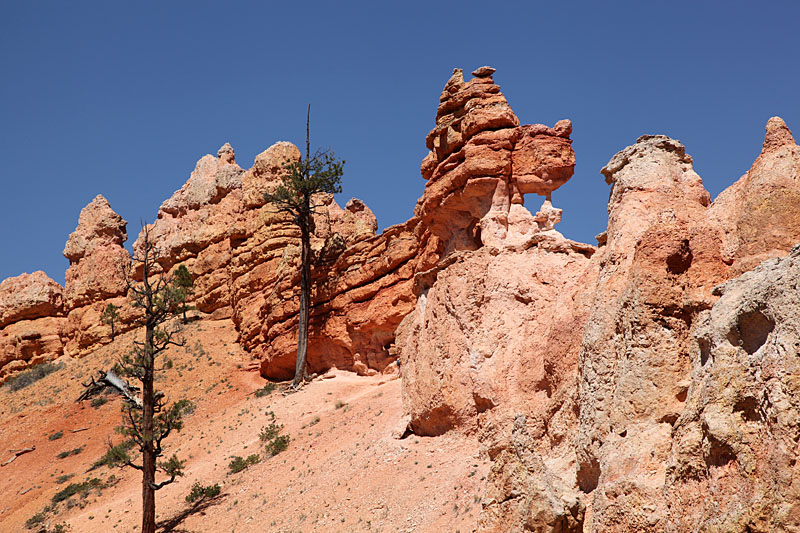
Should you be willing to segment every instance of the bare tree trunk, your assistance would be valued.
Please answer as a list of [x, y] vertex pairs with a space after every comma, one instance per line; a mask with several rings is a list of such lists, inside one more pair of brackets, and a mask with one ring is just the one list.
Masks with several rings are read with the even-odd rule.
[[144, 440], [144, 446], [142, 464], [143, 469], [142, 488], [142, 533], [155, 533], [155, 476], [156, 464], [155, 443], [153, 439], [154, 393], [154, 381], [153, 341], [154, 325], [148, 320], [146, 327], [146, 338], [145, 345], [148, 352], [146, 359], [146, 366], [142, 383], [142, 400], [143, 404], [142, 421], [142, 433]]
[[310, 285], [310, 268], [311, 258], [310, 231], [308, 225], [301, 226], [301, 286], [297, 351], [296, 368], [294, 379], [291, 387], [296, 388], [305, 378], [307, 366], [307, 354], [309, 327]]

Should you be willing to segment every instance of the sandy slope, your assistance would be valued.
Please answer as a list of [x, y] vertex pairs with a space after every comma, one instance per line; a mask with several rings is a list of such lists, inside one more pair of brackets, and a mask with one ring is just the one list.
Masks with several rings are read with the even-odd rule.
[[[159, 384], [171, 398], [188, 397], [196, 402], [196, 411], [187, 418], [184, 431], [169, 439], [169, 453], [176, 452], [187, 461], [186, 475], [157, 493], [157, 519], [172, 518], [187, 508], [184, 498], [195, 481], [223, 486], [222, 497], [203, 510], [189, 515], [175, 531], [241, 532], [258, 531], [474, 531], [489, 465], [474, 439], [451, 434], [436, 438], [410, 437], [400, 440], [393, 437], [401, 418], [400, 380], [389, 376], [360, 377], [346, 372], [333, 371], [294, 394], [284, 395], [279, 391], [257, 399], [252, 393], [265, 384], [248, 355], [239, 349], [231, 322], [202, 320], [186, 327], [187, 346], [169, 351], [173, 364]], [[93, 477], [119, 477], [117, 484], [85, 498], [72, 496], [73, 507], [62, 501], [56, 515], [47, 515], [51, 524], [66, 522], [76, 531], [137, 531], [140, 518], [140, 473], [103, 467], [86, 474], [88, 467], [106, 451], [108, 439], [119, 440], [113, 429], [120, 422], [118, 397], [97, 408], [73, 402], [81, 392], [80, 380], [86, 380], [97, 368], [106, 367], [131, 343], [133, 331], [81, 360], [64, 359], [67, 367], [16, 393], [0, 387], [0, 463], [11, 457], [10, 449], [35, 446], [35, 451], [21, 456], [0, 471], [0, 532], [25, 531], [25, 521], [48, 504], [55, 493], [70, 483]], [[288, 450], [235, 475], [227, 472], [232, 455], [246, 456], [259, 451], [259, 430], [269, 423], [270, 410], [291, 438]], [[82, 452], [59, 460], [58, 453], [82, 447]], [[51, 441], [47, 436], [61, 430], [65, 436]], [[57, 477], [70, 474], [74, 476], [59, 485]]]

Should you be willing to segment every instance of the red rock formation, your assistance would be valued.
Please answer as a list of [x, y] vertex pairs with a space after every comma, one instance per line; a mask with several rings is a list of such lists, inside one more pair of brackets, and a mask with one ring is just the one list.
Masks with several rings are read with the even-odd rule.
[[[427, 135], [426, 144], [431, 151], [422, 162], [421, 171], [427, 182], [425, 192], [417, 208], [417, 215], [445, 244], [445, 254], [451, 251], [476, 249], [483, 244], [509, 244], [509, 235], [517, 235], [517, 245], [542, 228], [551, 229], [561, 212], [551, 214], [550, 193], [567, 181], [572, 174], [575, 161], [570, 139], [571, 123], [563, 119], [553, 129], [543, 125], [522, 126], [492, 78], [495, 69], [482, 67], [472, 73], [476, 77], [465, 83], [461, 69], [455, 69], [441, 96], [436, 118], [436, 127]], [[546, 196], [546, 203], [536, 220], [523, 206], [525, 192]]]
[[[311, 372], [323, 371], [333, 366], [365, 373], [382, 370], [395, 359], [387, 353], [393, 341], [395, 328], [413, 306], [414, 297], [410, 289], [410, 282], [421, 246], [436, 249], [435, 239], [422, 235], [418, 219], [388, 229], [378, 236], [374, 235], [377, 223], [373, 213], [359, 200], [352, 198], [342, 210], [330, 195], [319, 195], [312, 246], [316, 259], [312, 274], [311, 342], [309, 346], [308, 363]], [[276, 214], [261, 195], [250, 194], [250, 209], [238, 220], [234, 231], [231, 264], [235, 322], [241, 331], [241, 343], [262, 359], [261, 372], [267, 377], [283, 379], [293, 376], [296, 350], [299, 277], [299, 231], [282, 215]], [[297, 149], [287, 143], [279, 143], [268, 150], [254, 168], [270, 169], [253, 171], [252, 189], [261, 192], [276, 184], [286, 157], [300, 157]]]
[[66, 273], [65, 292], [68, 309], [74, 309], [96, 301], [124, 295], [127, 289], [123, 275], [123, 268], [129, 261], [129, 255], [122, 245], [127, 240], [126, 221], [112, 210], [108, 202], [102, 195], [99, 195], [81, 211], [77, 228], [70, 236], [62, 253], [71, 263]]
[[31, 274], [24, 274], [4, 280], [0, 285], [0, 381], [4, 381], [11, 373], [45, 361], [53, 359], [63, 352], [62, 330], [66, 319], [62, 318], [64, 314], [64, 299], [62, 287], [40, 270]]
[[[467, 83], [458, 68], [445, 86], [421, 171], [427, 182], [412, 219], [376, 235], [376, 217], [356, 198], [341, 208], [330, 195], [319, 195], [312, 246], [314, 257], [309, 368], [318, 373], [333, 366], [368, 374], [388, 369], [399, 356], [405, 406], [413, 432], [431, 436], [454, 430], [476, 435], [493, 461], [478, 531], [651, 531], [670, 530], [771, 531], [799, 529], [798, 490], [797, 314], [798, 249], [782, 260], [759, 261], [785, 255], [800, 238], [796, 184], [800, 176], [800, 150], [781, 119], [769, 119], [763, 151], [749, 172], [712, 202], [681, 143], [664, 136], [645, 136], [613, 157], [602, 172], [611, 188], [608, 229], [598, 237], [599, 249], [565, 239], [554, 228], [562, 213], [551, 205], [551, 193], [570, 178], [576, 160], [570, 143], [571, 122], [522, 127], [492, 78], [495, 69], [481, 67]], [[229, 144], [199, 161], [188, 182], [162, 205], [150, 232], [160, 249], [159, 263], [166, 273], [184, 263], [194, 275], [197, 308], [213, 318], [232, 316], [241, 343], [259, 359], [263, 376], [282, 379], [294, 374], [298, 312], [299, 234], [290, 220], [264, 203], [264, 194], [278, 184], [286, 162], [301, 155], [291, 143], [277, 143], [257, 157], [251, 170], [240, 169]], [[107, 339], [109, 331], [98, 319], [107, 302], [125, 305], [125, 285], [114, 265], [127, 260], [125, 223], [100, 196], [84, 209], [63, 253], [70, 261], [65, 290], [40, 272], [0, 283], [0, 381], [13, 372], [62, 354], [78, 355]], [[523, 206], [528, 192], [546, 197], [535, 216]], [[123, 322], [134, 316], [128, 307]]]
[[[308, 362], [310, 372], [319, 372], [334, 366], [367, 374], [382, 370], [396, 359], [390, 352], [395, 330], [405, 315], [414, 307], [415, 297], [411, 289], [413, 275], [420, 263], [430, 262], [438, 246], [434, 237], [419, 234], [421, 228], [417, 218], [408, 223], [388, 228], [380, 235], [363, 240], [345, 249], [330, 263], [317, 264], [312, 272], [313, 279], [311, 325]], [[263, 343], [257, 349], [263, 353], [262, 374], [283, 380], [293, 375], [297, 339], [296, 320], [298, 309], [297, 290], [299, 275], [299, 251], [294, 244], [274, 266], [277, 282], [262, 306], [264, 320], [259, 333]]]
[[735, 183], [720, 194], [714, 202], [708, 214], [722, 227], [726, 260], [733, 262], [733, 270], [738, 274], [751, 269], [767, 258], [784, 256], [795, 243], [800, 232], [800, 189], [797, 184], [800, 180], [800, 150], [787, 126], [780, 117], [771, 117], [767, 123], [762, 151], [750, 170]]
[[80, 212], [78, 225], [67, 241], [63, 254], [71, 262], [65, 277], [66, 308], [68, 312], [68, 323], [65, 327], [66, 353], [75, 356], [82, 355], [99, 343], [110, 341], [111, 329], [99, 319], [109, 302], [121, 308], [121, 319], [116, 329], [120, 331], [128, 330], [134, 310], [125, 306], [127, 287], [122, 270], [130, 263], [130, 256], [122, 244], [127, 240], [126, 221], [114, 211], [103, 195], [99, 195]]
[[[156, 243], [158, 250], [157, 261], [166, 272], [183, 263], [193, 273], [196, 299], [193, 303], [200, 311], [222, 317], [231, 316], [229, 277], [227, 267], [230, 256], [230, 228], [242, 211], [242, 176], [245, 172], [236, 164], [233, 149], [227, 143], [218, 150], [218, 158], [208, 154], [199, 160], [188, 181], [160, 206], [156, 221], [149, 228], [151, 239]], [[135, 252], [141, 248], [141, 235], [134, 245]]]
[[63, 288], [40, 270], [31, 274], [23, 274], [19, 276], [5, 279], [0, 284], [0, 328], [21, 320], [27, 320], [50, 316], [61, 316], [64, 311], [64, 305]]
[[[161, 206], [156, 222], [150, 226], [150, 234], [160, 249], [159, 263], [166, 272], [184, 263], [194, 276], [197, 309], [214, 317], [232, 317], [240, 332], [240, 343], [262, 361], [262, 375], [282, 379], [293, 375], [296, 350], [299, 262], [299, 232], [286, 215], [277, 212], [265, 202], [264, 193], [278, 185], [286, 162], [301, 155], [292, 143], [279, 142], [258, 156], [253, 167], [245, 172], [236, 165], [233, 150], [228, 144], [220, 150], [218, 159], [208, 155], [201, 159], [188, 182]], [[329, 194], [316, 197], [317, 209], [312, 245], [315, 256], [311, 343], [308, 359], [311, 372], [336, 367], [367, 373], [384, 369], [394, 358], [387, 355], [397, 325], [414, 304], [409, 281], [414, 271], [407, 263], [417, 255], [420, 239], [417, 219], [376, 236], [376, 217], [362, 201], [352, 198], [343, 210]]]
[[[465, 85], [458, 71], [446, 87], [442, 102], [487, 98], [500, 118], [486, 118], [493, 131], [479, 134], [455, 120], [469, 114], [468, 106], [446, 117], [454, 108], [443, 104], [422, 169], [430, 181], [417, 211], [450, 250], [468, 250], [448, 256], [432, 273], [418, 273], [419, 302], [397, 331], [404, 379], [404, 400], [414, 431], [434, 435], [448, 430], [477, 431], [494, 461], [488, 498], [480, 522], [480, 531], [505, 531], [526, 526], [551, 531], [637, 531], [687, 527], [712, 509], [695, 501], [711, 490], [719, 504], [734, 506], [706, 525], [731, 529], [735, 523], [763, 532], [789, 523], [791, 490], [738, 497], [755, 463], [772, 482], [777, 478], [748, 457], [773, 456], [776, 443], [753, 450], [758, 440], [734, 439], [739, 422], [722, 417], [727, 426], [718, 430], [704, 425], [721, 405], [727, 414], [742, 394], [723, 395], [719, 382], [737, 388], [729, 378], [716, 377], [717, 401], [702, 395], [688, 407], [704, 347], [696, 325], [715, 303], [714, 287], [765, 258], [785, 254], [800, 238], [794, 191], [798, 173], [798, 149], [781, 120], [770, 119], [763, 151], [752, 170], [712, 204], [681, 143], [662, 136], [646, 136], [614, 157], [602, 171], [611, 187], [608, 230], [599, 236], [600, 250], [588, 261], [583, 258], [560, 268], [553, 250], [531, 250], [520, 243], [564, 243], [551, 228], [561, 215], [547, 203], [535, 217], [514, 215], [518, 192], [547, 193], [568, 178], [572, 153], [543, 137], [550, 158], [536, 155], [535, 136], [518, 139], [508, 133], [516, 128], [497, 89], [474, 79]], [[709, 469], [710, 465], [735, 462], [739, 480], [725, 481], [724, 471]], [[671, 511], [665, 490], [688, 505]], [[789, 469], [796, 460], [796, 451], [775, 459]], [[672, 428], [685, 419], [684, 448]], [[734, 328], [742, 338], [752, 336], [750, 324]], [[705, 405], [707, 415], [697, 419], [697, 405]], [[483, 148], [470, 150], [471, 141], [484, 140]], [[580, 488], [587, 508], [575, 502]], [[541, 337], [551, 327], [560, 335]], [[722, 350], [722, 340], [705, 342]], [[677, 462], [684, 471], [668, 471]], [[567, 340], [566, 349], [555, 340]]]

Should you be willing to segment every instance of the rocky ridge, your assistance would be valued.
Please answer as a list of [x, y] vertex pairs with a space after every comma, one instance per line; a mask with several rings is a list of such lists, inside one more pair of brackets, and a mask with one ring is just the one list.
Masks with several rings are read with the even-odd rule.
[[[492, 462], [479, 531], [623, 531], [699, 529], [725, 531], [797, 531], [797, 343], [796, 293], [800, 230], [797, 216], [800, 151], [783, 120], [770, 118], [761, 154], [746, 175], [712, 201], [682, 144], [668, 136], [646, 135], [614, 156], [601, 171], [611, 188], [608, 225], [596, 247], [568, 240], [554, 229], [562, 214], [552, 203], [552, 194], [571, 177], [575, 162], [568, 119], [552, 126], [521, 124], [493, 79], [494, 68], [480, 67], [468, 82], [457, 68], [444, 87], [420, 172], [427, 183], [411, 220], [376, 234], [376, 217], [356, 198], [341, 208], [331, 196], [320, 195], [315, 220], [310, 369], [317, 373], [335, 367], [365, 374], [400, 372], [408, 433], [436, 436], [455, 430], [480, 440]], [[291, 143], [277, 143], [258, 156], [250, 170], [240, 168], [227, 142], [216, 154], [202, 157], [185, 185], [163, 204], [150, 231], [161, 251], [159, 263], [165, 272], [186, 264], [195, 279], [195, 305], [203, 317], [233, 319], [240, 343], [258, 362], [262, 376], [281, 380], [293, 374], [299, 269], [298, 233], [290, 221], [267, 206], [262, 196], [279, 182], [284, 163], [300, 153]], [[109, 340], [98, 316], [110, 301], [123, 307], [123, 327], [131, 327], [134, 311], [125, 307], [125, 282], [113, 265], [127, 259], [125, 223], [100, 196], [84, 209], [64, 250], [70, 262], [65, 288], [38, 271], [0, 283], [0, 380], [28, 366], [62, 355], [78, 356]], [[545, 197], [535, 215], [524, 206], [525, 193]]]

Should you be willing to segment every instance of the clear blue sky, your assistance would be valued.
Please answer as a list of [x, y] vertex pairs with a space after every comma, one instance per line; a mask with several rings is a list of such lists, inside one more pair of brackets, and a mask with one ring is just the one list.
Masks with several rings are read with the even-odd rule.
[[[779, 114], [800, 134], [800, 2], [751, 2], [445, 2], [170, 2], [4, 1], [0, 27], [0, 279], [40, 269], [62, 284], [68, 262], [60, 254], [82, 208], [99, 193], [129, 222], [130, 243], [138, 233], [140, 219], [154, 220], [159, 205], [185, 182], [198, 159], [230, 141], [241, 166], [248, 168], [256, 155], [278, 140], [303, 143], [306, 104], [312, 103], [312, 145], [332, 148], [346, 161], [343, 200], [355, 195], [375, 211], [381, 228], [407, 220], [424, 188], [418, 166], [425, 154], [424, 137], [433, 126], [439, 93], [455, 66], [468, 72], [484, 64], [497, 68], [496, 79], [522, 123], [553, 123], [562, 118], [573, 119], [577, 167], [573, 180], [553, 194], [554, 204], [565, 211], [559, 228], [566, 236], [594, 244], [593, 236], [606, 228], [608, 190], [599, 171], [612, 155], [646, 133], [669, 135], [684, 142], [713, 197], [745, 172], [759, 153], [767, 118]], [[540, 199], [531, 196], [526, 203], [534, 208]]]

